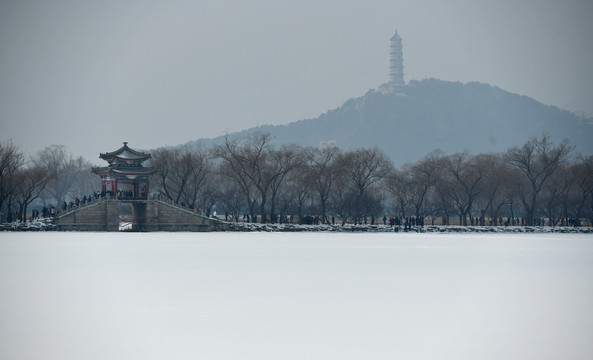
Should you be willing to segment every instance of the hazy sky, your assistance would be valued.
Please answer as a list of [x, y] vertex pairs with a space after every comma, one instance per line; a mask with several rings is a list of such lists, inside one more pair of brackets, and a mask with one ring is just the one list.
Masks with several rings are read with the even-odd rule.
[[0, 142], [10, 139], [31, 153], [51, 144], [65, 144], [74, 155], [82, 155], [99, 164], [98, 152], [113, 151], [125, 140], [134, 148], [147, 149], [182, 143], [204, 137], [212, 137], [262, 124], [281, 124], [317, 116], [344, 103], [348, 98], [358, 97], [388, 80], [389, 40], [396, 29], [403, 39], [405, 81], [429, 78], [463, 82], [480, 81], [533, 98], [545, 104], [585, 111], [593, 117], [593, 2], [589, 0], [413, 0], [334, 0], [169, 1], [0, 0]]

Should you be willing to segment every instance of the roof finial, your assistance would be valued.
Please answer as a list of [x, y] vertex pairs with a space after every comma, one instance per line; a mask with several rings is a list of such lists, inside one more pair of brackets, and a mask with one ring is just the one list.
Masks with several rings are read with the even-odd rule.
[[123, 142], [124, 146], [127, 146], [128, 142]]

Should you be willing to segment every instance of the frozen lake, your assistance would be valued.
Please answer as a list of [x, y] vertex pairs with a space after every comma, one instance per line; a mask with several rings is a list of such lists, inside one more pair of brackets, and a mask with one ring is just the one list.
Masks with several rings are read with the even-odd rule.
[[590, 359], [593, 352], [593, 236], [560, 234], [421, 234], [245, 233], [0, 233], [0, 359], [144, 359], [456, 359]]

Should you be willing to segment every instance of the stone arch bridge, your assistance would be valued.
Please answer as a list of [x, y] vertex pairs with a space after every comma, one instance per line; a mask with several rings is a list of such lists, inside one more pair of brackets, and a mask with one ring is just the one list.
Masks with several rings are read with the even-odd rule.
[[120, 204], [131, 204], [132, 214], [132, 231], [148, 232], [153, 231], [191, 231], [195, 232], [218, 231], [225, 231], [230, 230], [231, 224], [220, 220], [206, 217], [168, 202], [156, 199], [130, 200], [126, 199], [122, 200], [115, 197], [106, 196], [62, 212], [56, 219], [57, 230], [66, 231], [120, 231]]

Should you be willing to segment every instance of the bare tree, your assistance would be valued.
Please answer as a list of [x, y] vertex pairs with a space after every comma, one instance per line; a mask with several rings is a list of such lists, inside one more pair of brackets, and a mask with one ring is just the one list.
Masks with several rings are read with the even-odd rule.
[[483, 190], [482, 184], [485, 178], [486, 168], [483, 163], [476, 158], [471, 156], [467, 152], [454, 154], [448, 157], [444, 158], [444, 181], [448, 183], [448, 195], [451, 199], [456, 209], [459, 216], [460, 224], [467, 226], [467, 217], [471, 212], [473, 203]]
[[222, 211], [231, 216], [234, 221], [239, 221], [240, 214], [245, 214], [246, 206], [245, 200], [237, 183], [233, 181], [227, 181], [225, 182], [221, 182], [220, 194], [219, 199], [219, 204]]
[[157, 189], [160, 194], [171, 200], [175, 199], [175, 195], [169, 187], [171, 182], [170, 178], [172, 171], [172, 164], [177, 160], [178, 152], [171, 149], [164, 148], [160, 148], [152, 152], [148, 165], [158, 170], [153, 179], [152, 185], [153, 189]]
[[334, 190], [330, 193], [329, 206], [332, 212], [338, 215], [341, 220], [341, 224], [343, 225], [351, 219], [358, 221], [355, 216], [354, 211], [356, 207], [355, 199], [357, 195], [349, 184], [349, 179], [344, 172], [343, 175], [338, 177], [335, 179]]
[[284, 145], [279, 149], [270, 151], [268, 167], [269, 167], [270, 183], [269, 187], [270, 195], [270, 213], [273, 221], [276, 214], [276, 204], [280, 189], [284, 183], [287, 176], [296, 169], [301, 169], [304, 162], [303, 150], [298, 145]]
[[593, 225], [593, 155], [591, 155], [586, 157], [580, 156], [574, 164], [570, 167], [570, 171], [572, 180], [572, 186], [568, 192], [565, 207], [573, 218], [577, 220], [581, 219], [581, 217], [587, 217]]
[[281, 197], [282, 210], [280, 211], [281, 215], [288, 214], [294, 215], [296, 214], [301, 224], [306, 213], [310, 213], [312, 200], [313, 185], [307, 175], [303, 176], [303, 172], [295, 171], [289, 174], [285, 190]]
[[[225, 178], [236, 186], [230, 188], [239, 190], [243, 197], [246, 208], [251, 218], [254, 219], [256, 213], [257, 191], [250, 181], [249, 178], [240, 172], [237, 164], [230, 157], [225, 161], [218, 163], [217, 172], [222, 178]], [[218, 147], [214, 149], [216, 156], [221, 157], [220, 151], [225, 151], [224, 148]], [[226, 189], [222, 190], [226, 192]]]
[[309, 149], [306, 154], [306, 168], [305, 173], [306, 180], [311, 183], [319, 205], [319, 212], [322, 222], [327, 223], [327, 213], [328, 203], [332, 189], [337, 178], [343, 170], [338, 164], [338, 160], [340, 151], [337, 147], [331, 146], [323, 148]]
[[[223, 173], [238, 184], [244, 192], [245, 196], [253, 217], [255, 214], [255, 208], [256, 202], [259, 197], [259, 209], [262, 223], [266, 222], [266, 207], [269, 188], [274, 177], [269, 166], [269, 155], [271, 148], [270, 142], [271, 138], [270, 134], [264, 133], [265, 134], [258, 133], [253, 135], [241, 142], [232, 139], [227, 135], [225, 138], [225, 144], [216, 147], [214, 152], [217, 157], [223, 160], [224, 164], [222, 168]], [[258, 196], [255, 198], [254, 190]]]
[[534, 138], [526, 142], [521, 148], [515, 147], [508, 151], [508, 161], [511, 166], [520, 172], [525, 180], [526, 185], [520, 195], [520, 199], [526, 213], [527, 224], [532, 226], [535, 213], [538, 207], [539, 196], [544, 186], [549, 180], [561, 167], [566, 161], [572, 150], [567, 141], [562, 142], [559, 146], [554, 147], [548, 136], [544, 135], [541, 139]]
[[48, 175], [49, 180], [45, 189], [49, 193], [43, 196], [46, 198], [53, 198], [59, 204], [80, 194], [74, 194], [75, 185], [83, 173], [90, 171], [88, 162], [81, 157], [77, 158], [68, 153], [65, 145], [58, 145], [54, 144], [49, 146], [38, 152], [34, 160], [35, 165], [45, 169]]
[[442, 153], [439, 151], [435, 151], [426, 156], [419, 162], [411, 166], [410, 171], [410, 202], [415, 212], [416, 218], [424, 219], [426, 212], [426, 201], [430, 191], [432, 191], [440, 175], [439, 173], [442, 168]]
[[391, 201], [395, 214], [400, 217], [405, 217], [408, 212], [411, 204], [411, 179], [409, 175], [410, 173], [410, 164], [404, 166], [401, 170], [394, 170], [388, 177], [386, 181], [387, 190], [391, 196]]
[[222, 189], [219, 183], [215, 181], [208, 181], [200, 192], [200, 202], [208, 217], [215, 209], [217, 203], [219, 203], [222, 196]]
[[512, 188], [507, 185], [512, 182], [513, 175], [503, 157], [498, 154], [481, 154], [474, 157], [474, 159], [485, 171], [484, 176], [483, 191], [478, 194], [474, 202], [474, 206], [477, 211], [480, 223], [484, 223], [487, 212], [491, 218], [498, 218], [501, 211], [504, 207], [511, 204], [512, 192]]
[[340, 163], [347, 175], [349, 181], [348, 185], [354, 195], [354, 200], [351, 205], [354, 206], [352, 213], [356, 222], [363, 219], [370, 215], [374, 215], [373, 212], [380, 204], [379, 198], [373, 195], [371, 191], [377, 185], [389, 176], [393, 171], [393, 165], [390, 159], [379, 149], [375, 147], [370, 149], [363, 149], [347, 152], [340, 155]]
[[101, 178], [92, 172], [91, 170], [93, 166], [90, 162], [83, 157], [79, 156], [79, 157], [74, 158], [75, 167], [79, 170], [76, 177], [71, 189], [72, 190], [68, 191], [76, 196], [85, 195], [90, 195], [97, 191], [101, 189]]
[[176, 203], [182, 203], [188, 207], [195, 208], [199, 198], [210, 192], [213, 188], [209, 182], [215, 169], [209, 154], [204, 150], [200, 148], [193, 148], [185, 146], [180, 148], [170, 149], [162, 148], [157, 150], [153, 153], [149, 164], [158, 170], [153, 183], [153, 189], [157, 189], [161, 195]]
[[173, 197], [170, 199], [177, 203], [181, 203], [192, 176], [192, 172], [194, 171], [195, 159], [192, 152], [187, 148], [178, 149], [172, 150], [172, 161], [169, 165], [170, 167], [167, 185], [168, 192]]
[[561, 165], [557, 171], [549, 177], [548, 181], [542, 186], [540, 206], [542, 211], [548, 219], [550, 225], [554, 226], [559, 222], [562, 217], [562, 215], [568, 213], [568, 208], [567, 204], [569, 193], [574, 181], [574, 174], [567, 165]]
[[46, 169], [38, 165], [33, 164], [33, 165], [19, 171], [17, 173], [16, 199], [19, 205], [19, 216], [21, 221], [26, 221], [27, 208], [34, 200], [38, 198], [43, 190], [44, 190], [50, 179], [49, 175]]
[[189, 163], [189, 172], [188, 178], [182, 192], [182, 198], [189, 207], [195, 208], [199, 198], [203, 198], [210, 197], [209, 194], [214, 194], [218, 188], [213, 180], [214, 166], [210, 157], [203, 149], [193, 149], [193, 151], [188, 150], [186, 155], [184, 157], [184, 163]]
[[426, 199], [425, 206], [425, 214], [429, 217], [431, 221], [431, 225], [435, 225], [435, 220], [440, 217], [444, 215], [447, 219], [442, 222], [444, 226], [448, 223], [449, 209], [445, 207], [448, 203], [443, 201], [442, 193], [438, 191], [438, 181], [436, 186], [430, 190]]
[[[20, 168], [25, 164], [25, 157], [18, 147], [10, 142], [5, 143], [0, 143], [0, 215], [3, 215], [3, 212], [12, 212], [12, 201], [18, 182], [15, 177]], [[0, 222], [4, 221], [4, 216], [1, 217]]]

